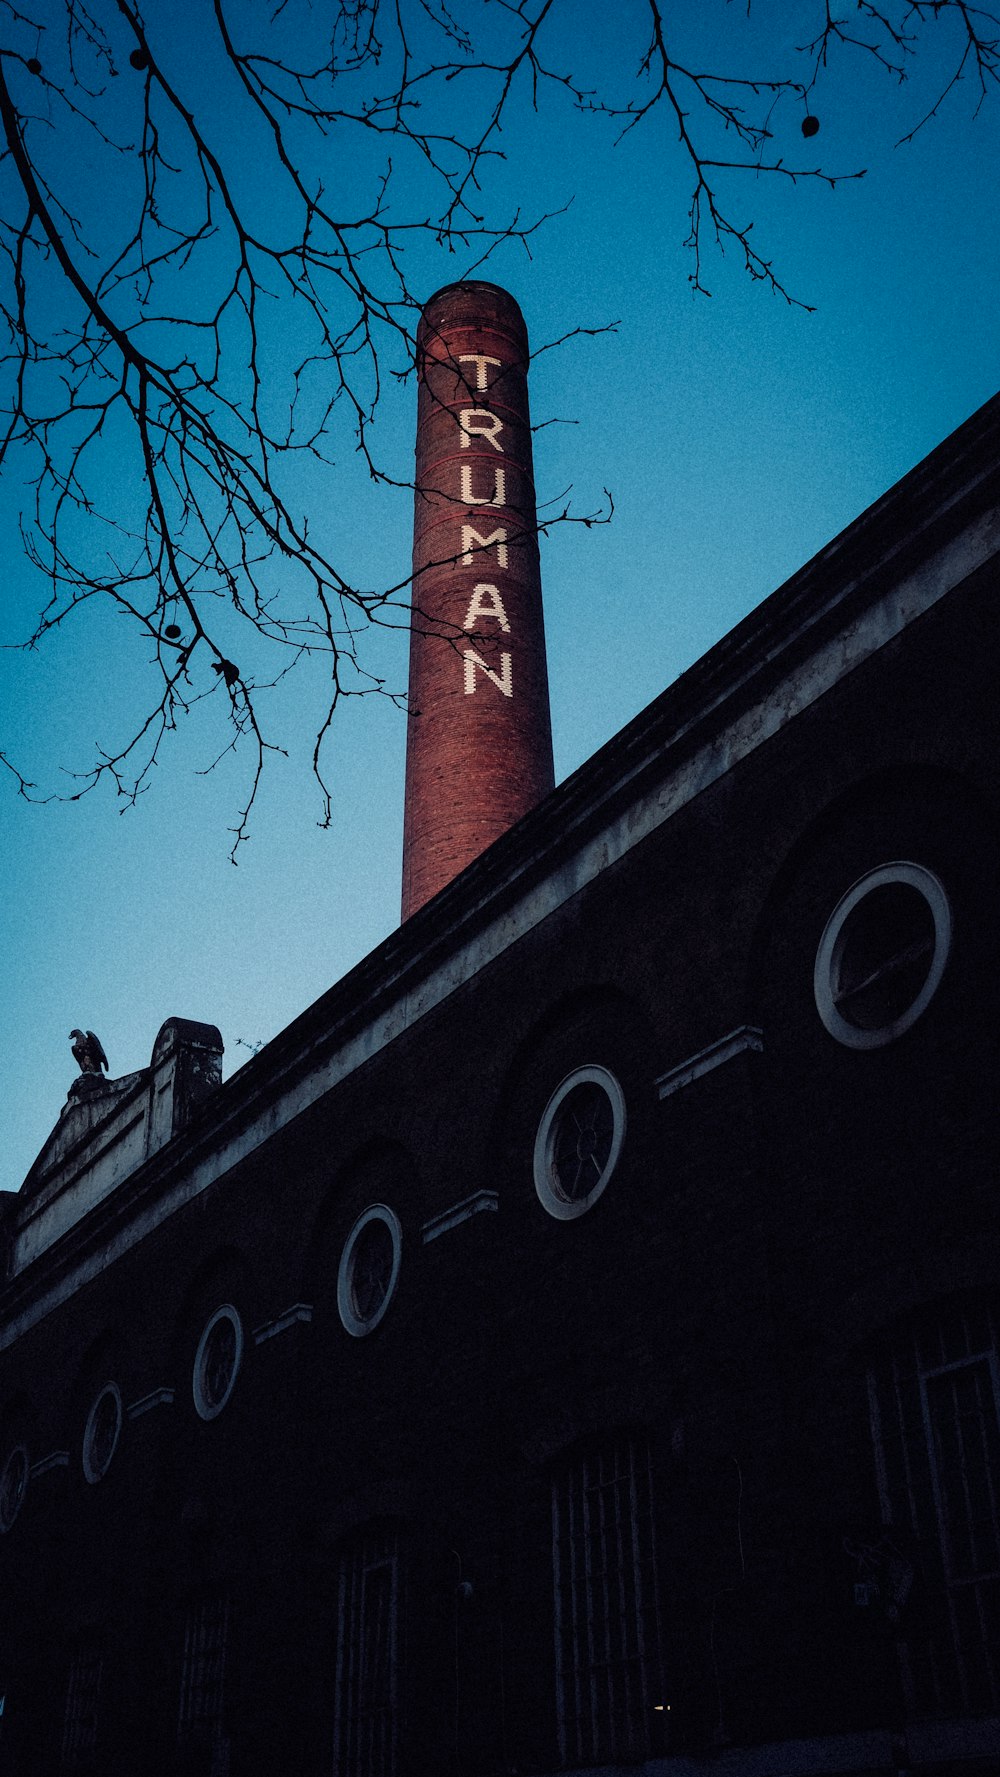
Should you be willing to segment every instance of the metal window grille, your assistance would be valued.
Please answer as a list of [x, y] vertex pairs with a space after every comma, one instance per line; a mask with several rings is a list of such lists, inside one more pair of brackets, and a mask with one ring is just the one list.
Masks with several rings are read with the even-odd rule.
[[196, 1599], [189, 1607], [185, 1628], [178, 1721], [178, 1742], [183, 1748], [213, 1750], [221, 1747], [224, 1739], [224, 1716], [225, 1673], [229, 1622], [229, 1602], [223, 1595], [213, 1594]]
[[981, 1302], [949, 1306], [896, 1341], [869, 1373], [869, 1397], [880, 1501], [886, 1523], [902, 1526], [916, 1538], [924, 1554], [927, 1608], [919, 1612], [919, 1626], [905, 1623], [901, 1652], [903, 1686], [910, 1709], [917, 1714], [939, 1710], [994, 1711], [1000, 1708], [1000, 1378], [995, 1321]]
[[104, 1663], [103, 1649], [91, 1643], [82, 1643], [73, 1651], [70, 1662], [63, 1728], [61, 1771], [66, 1774], [82, 1772], [91, 1768], [97, 1749], [100, 1697]]
[[579, 1457], [553, 1479], [552, 1500], [557, 1708], [560, 1756], [564, 1764], [644, 1757], [649, 1753], [652, 1709], [660, 1701], [661, 1647], [651, 1467], [644, 1441], [622, 1436]]
[[401, 1565], [398, 1530], [393, 1526], [371, 1528], [342, 1554], [339, 1574], [334, 1767], [336, 1777], [396, 1777], [401, 1661], [400, 1608]]

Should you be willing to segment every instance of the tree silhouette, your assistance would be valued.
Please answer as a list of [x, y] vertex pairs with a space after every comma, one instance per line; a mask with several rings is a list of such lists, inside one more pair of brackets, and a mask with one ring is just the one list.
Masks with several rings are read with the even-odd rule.
[[[1, 464], [17, 463], [31, 492], [21, 519], [24, 550], [48, 582], [49, 597], [25, 646], [36, 646], [84, 607], [113, 608], [132, 623], [154, 674], [145, 713], [117, 750], [100, 753], [69, 780], [73, 800], [108, 778], [127, 802], [145, 788], [167, 735], [197, 702], [213, 697], [226, 721], [221, 750], [249, 746], [252, 766], [232, 850], [242, 842], [269, 748], [261, 695], [308, 655], [321, 655], [329, 674], [312, 759], [329, 821], [321, 751], [342, 698], [395, 692], [368, 668], [362, 641], [371, 626], [408, 624], [408, 581], [373, 590], [354, 585], [315, 538], [295, 485], [302, 458], [329, 460], [332, 429], [348, 416], [354, 443], [375, 480], [387, 481], [371, 432], [387, 379], [409, 375], [421, 296], [409, 283], [404, 251], [418, 237], [450, 250], [456, 276], [478, 275], [502, 242], [528, 241], [545, 217], [494, 214], [486, 196], [505, 121], [520, 91], [632, 132], [661, 119], [690, 170], [690, 283], [704, 292], [708, 249], [734, 250], [751, 279], [795, 302], [743, 216], [737, 189], [744, 175], [834, 183], [861, 173], [790, 162], [774, 150], [776, 117], [797, 106], [806, 141], [820, 129], [820, 89], [840, 51], [866, 56], [897, 81], [936, 29], [949, 54], [932, 104], [908, 134], [933, 117], [958, 82], [972, 80], [980, 104], [999, 78], [1000, 24], [994, 14], [958, 0], [859, 0], [839, 19], [828, 0], [798, 0], [803, 39], [793, 67], [765, 78], [691, 66], [673, 46], [680, 7], [665, 0], [624, 0], [613, 29], [634, 35], [635, 81], [623, 92], [584, 87], [573, 75], [573, 0], [348, 0], [314, 11], [307, 0], [278, 0], [269, 14], [249, 0], [209, 0], [182, 13], [140, 0], [1, 0], [0, 109], [4, 140], [0, 194]], [[45, 800], [11, 753], [0, 754], [22, 796]]]

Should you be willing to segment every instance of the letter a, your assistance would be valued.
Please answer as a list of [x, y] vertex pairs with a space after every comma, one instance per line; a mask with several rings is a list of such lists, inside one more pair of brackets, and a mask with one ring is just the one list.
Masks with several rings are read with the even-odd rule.
[[473, 630], [479, 620], [487, 616], [496, 619], [504, 632], [510, 633], [510, 626], [500, 593], [497, 587], [489, 583], [477, 583], [474, 588], [463, 625], [464, 630]]
[[468, 649], [464, 653], [464, 691], [466, 695], [473, 694], [476, 690], [476, 666], [480, 668], [505, 697], [512, 698], [511, 653], [506, 651], [501, 653], [501, 672], [497, 675], [475, 651]]

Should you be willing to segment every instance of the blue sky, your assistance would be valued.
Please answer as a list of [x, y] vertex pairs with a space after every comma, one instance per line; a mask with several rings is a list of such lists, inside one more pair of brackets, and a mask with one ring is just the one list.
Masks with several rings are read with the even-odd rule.
[[[558, 527], [541, 547], [557, 777], [562, 779], [997, 390], [1000, 241], [995, 225], [1000, 103], [973, 114], [976, 92], [965, 82], [909, 147], [893, 146], [949, 66], [945, 32], [929, 37], [911, 83], [898, 90], [857, 56], [836, 62], [814, 99], [821, 135], [805, 145], [794, 107], [774, 122], [787, 161], [868, 173], [835, 189], [745, 176], [728, 187], [732, 206], [790, 289], [817, 309], [810, 315], [749, 282], [733, 255], [705, 260], [711, 298], [691, 295], [685, 240], [689, 179], [666, 118], [616, 147], [607, 120], [582, 118], [552, 93], [536, 116], [524, 96], [514, 104], [490, 201], [544, 211], [574, 200], [523, 249], [501, 251], [485, 273], [517, 295], [535, 349], [577, 327], [620, 326], [540, 354], [529, 387], [537, 433], [536, 470], [541, 502], [573, 485], [578, 511], [594, 510], [611, 488], [616, 518], [606, 528]], [[0, 1188], [16, 1189], [55, 1121], [75, 1071], [66, 1035], [76, 1024], [99, 1032], [115, 1076], [146, 1065], [159, 1024], [173, 1014], [220, 1025], [230, 1073], [398, 924], [405, 718], [387, 702], [354, 702], [338, 716], [330, 759], [334, 825], [325, 832], [308, 767], [315, 682], [306, 668], [274, 696], [274, 729], [291, 754], [271, 767], [237, 869], [228, 860], [246, 767], [232, 757], [206, 776], [213, 740], [202, 713], [166, 752], [140, 804], [122, 814], [103, 789], [77, 803], [30, 807], [0, 783], [7, 934], [0, 1061], [4, 1135]], [[47, 772], [84, 762], [91, 742], [108, 738], [143, 669], [112, 618], [79, 624], [36, 653], [0, 655], [3, 744]], [[351, 453], [304, 479], [303, 499], [366, 584], [390, 584], [406, 575], [412, 504], [405, 491], [374, 487]], [[712, 0], [684, 0], [667, 10], [702, 61], [764, 68], [805, 35], [819, 7], [777, 0], [757, 6], [746, 43], [740, 8]], [[608, 27], [605, 6], [577, 0], [554, 29], [553, 60], [627, 91], [640, 37], [638, 0], [624, 0]], [[25, 564], [8, 496], [5, 503], [3, 642], [17, 641], [44, 589]], [[403, 481], [413, 471], [413, 384], [390, 390], [375, 439], [386, 467]], [[412, 251], [411, 281], [428, 294], [466, 268], [427, 242]], [[380, 640], [375, 658], [392, 683], [405, 684], [405, 636]]]

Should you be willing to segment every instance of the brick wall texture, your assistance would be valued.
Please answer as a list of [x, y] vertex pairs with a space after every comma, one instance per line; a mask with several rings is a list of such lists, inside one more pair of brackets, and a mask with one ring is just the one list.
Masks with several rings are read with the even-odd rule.
[[418, 400], [411, 640], [403, 860], [403, 918], [415, 912], [544, 796], [554, 784], [527, 383], [528, 341], [523, 319], [513, 298], [489, 283], [448, 286], [427, 304], [418, 333]]

